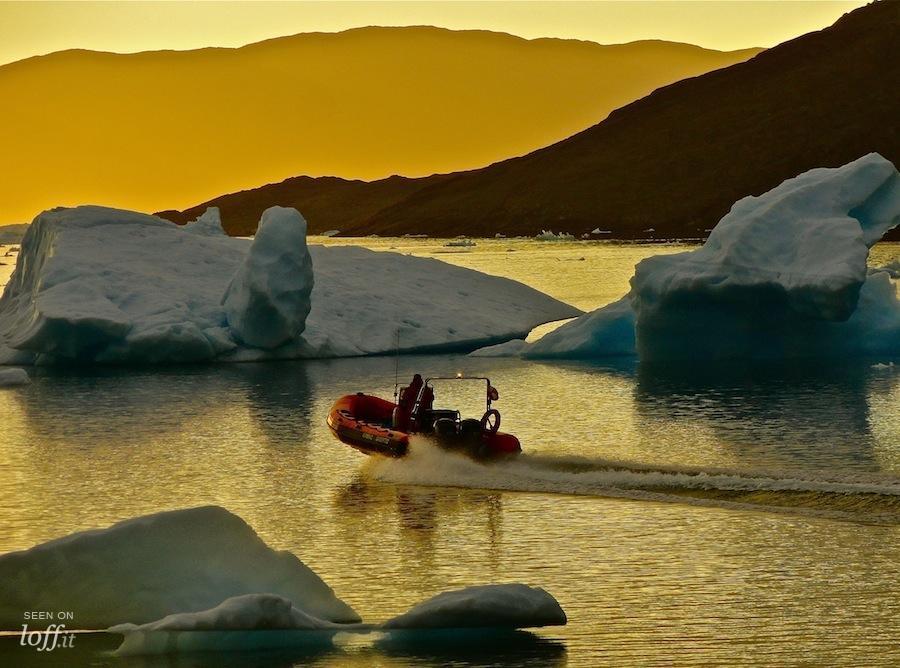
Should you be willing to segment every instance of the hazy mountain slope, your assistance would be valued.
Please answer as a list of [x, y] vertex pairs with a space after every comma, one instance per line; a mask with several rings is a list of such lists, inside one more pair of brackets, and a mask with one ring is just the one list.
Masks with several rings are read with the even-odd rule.
[[[427, 180], [408, 180], [385, 190], [383, 181], [360, 187], [349, 197], [322, 180], [305, 186], [321, 200], [331, 198], [325, 210], [308, 206], [311, 230], [337, 228], [348, 234], [426, 233], [434, 235], [533, 234], [546, 227], [582, 234], [598, 226], [621, 238], [649, 236], [644, 230], [653, 227], [657, 236], [702, 237], [738, 198], [767, 191], [783, 180], [817, 166], [839, 166], [873, 150], [900, 164], [900, 3], [882, 2], [856, 10], [829, 28], [774, 47], [747, 62], [670, 85], [615, 112], [596, 126], [547, 148], [479, 170]], [[266, 205], [288, 203], [270, 195], [271, 186], [221, 198], [226, 224], [255, 220]], [[255, 197], [253, 218], [242, 218], [241, 203]], [[296, 191], [291, 203], [304, 209], [310, 195]], [[359, 196], [370, 188], [373, 196], [361, 207]], [[380, 210], [370, 213], [379, 198]], [[191, 218], [205, 207], [193, 209]]]
[[418, 175], [476, 167], [541, 147], [591, 125], [611, 110], [666, 83], [746, 59], [756, 51], [724, 53], [676, 43], [644, 42], [613, 46], [559, 39], [526, 40], [501, 33], [420, 28], [364, 28], [331, 34], [313, 33], [275, 39], [236, 49], [213, 48], [182, 52], [162, 51], [126, 55], [74, 50], [28, 59], [0, 67], [0, 143], [0, 224], [29, 218], [47, 206], [93, 202], [147, 210], [192, 204], [212, 196], [299, 174], [334, 174], [349, 178], [379, 178], [395, 173]]
[[646, 236], [642, 231], [653, 226], [657, 235], [700, 236], [725, 213], [733, 202], [743, 196], [765, 192], [787, 178], [817, 166], [839, 166], [874, 150], [900, 166], [900, 2], [882, 2], [851, 12], [829, 28], [774, 47], [747, 62], [668, 86], [611, 114], [605, 121], [556, 145], [423, 188], [401, 202], [388, 207], [349, 232], [471, 234], [531, 234], [546, 226], [581, 234], [596, 227], [613, 230], [616, 236]]
[[453, 178], [451, 174], [412, 179], [395, 176], [372, 182], [342, 179], [337, 177], [294, 177], [281, 182], [218, 197], [183, 211], [167, 210], [156, 214], [178, 223], [185, 223], [195, 219], [210, 206], [219, 206], [223, 217], [223, 226], [230, 235], [237, 236], [253, 234], [263, 211], [273, 205], [294, 207], [301, 211], [308, 222], [311, 234], [336, 229], [363, 229], [372, 216], [391, 204], [401, 201], [423, 187], [447, 178]]

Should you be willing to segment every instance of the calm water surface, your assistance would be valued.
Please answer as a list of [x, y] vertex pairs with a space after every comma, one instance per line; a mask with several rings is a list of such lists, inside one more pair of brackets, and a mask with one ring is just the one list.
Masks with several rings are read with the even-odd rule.
[[[388, 358], [82, 372], [36, 371], [31, 386], [0, 392], [0, 551], [20, 549], [62, 534], [164, 509], [215, 503], [242, 515], [271, 546], [296, 552], [369, 622], [385, 619], [446, 588], [489, 582], [522, 581], [551, 590], [569, 614], [569, 626], [474, 645], [434, 647], [382, 646], [358, 639], [335, 651], [195, 657], [126, 663], [96, 652], [116, 645], [107, 638], [80, 638], [66, 665], [268, 666], [545, 665], [898, 665], [900, 552], [900, 368], [875, 368], [870, 361], [688, 369], [578, 363], [556, 364], [448, 356], [401, 358], [401, 373], [489, 375], [500, 390], [504, 429], [520, 435], [526, 454], [513, 462], [485, 466], [415, 443], [409, 459], [397, 463], [368, 459], [333, 440], [323, 421], [334, 397], [354, 390], [391, 395], [395, 360]], [[654, 253], [680, 251], [681, 247], [492, 240], [460, 253], [426, 240], [366, 240], [372, 247], [434, 255], [455, 263], [522, 280], [585, 309], [621, 296], [636, 261]], [[50, 658], [21, 654], [8, 639], [0, 642], [0, 663], [54, 665]], [[476, 390], [439, 387], [439, 398], [478, 413]], [[880, 245], [875, 251], [875, 264], [900, 254], [898, 245]]]

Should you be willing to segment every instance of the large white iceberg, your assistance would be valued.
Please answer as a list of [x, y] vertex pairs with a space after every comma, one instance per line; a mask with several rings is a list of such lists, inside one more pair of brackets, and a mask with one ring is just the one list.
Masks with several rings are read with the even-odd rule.
[[555, 598], [545, 590], [518, 583], [476, 586], [441, 593], [413, 607], [405, 613], [389, 620], [381, 626], [386, 629], [463, 628], [525, 628], [567, 624], [565, 613]]
[[637, 264], [627, 297], [568, 323], [517, 353], [530, 358], [598, 357], [631, 354], [647, 360], [750, 358], [754, 359], [839, 355], [900, 355], [900, 302], [887, 270], [867, 269], [868, 249], [900, 221], [900, 175], [891, 163], [874, 152], [840, 168], [811, 170], [762, 195], [739, 200], [713, 230], [703, 247], [689, 252], [648, 258]]
[[[233, 319], [231, 327], [222, 301], [226, 288], [247, 260], [252, 243], [247, 239], [201, 234], [153, 216], [95, 206], [56, 209], [40, 214], [26, 232], [15, 270], [0, 300], [0, 364], [48, 364], [66, 362], [139, 363], [353, 356], [394, 352], [399, 338], [400, 352], [440, 352], [463, 351], [523, 336], [537, 324], [578, 315], [578, 310], [522, 284], [429, 259], [366, 250], [358, 247], [308, 247], [315, 275], [304, 333], [274, 349], [255, 347], [242, 339], [250, 331]], [[301, 298], [296, 305], [301, 313], [305, 304]], [[254, 281], [265, 278], [252, 271]], [[299, 327], [299, 317], [289, 327]]]
[[256, 348], [273, 349], [297, 339], [304, 329], [311, 306], [310, 302], [313, 285], [313, 268], [306, 242], [307, 223], [295, 208], [271, 207], [264, 212], [249, 252], [227, 287], [222, 301], [230, 330], [240, 342]]
[[292, 553], [271, 550], [242, 519], [220, 507], [204, 507], [154, 514], [121, 522], [108, 528], [77, 533], [24, 550], [0, 555], [0, 630], [21, 630], [23, 610], [71, 610], [78, 628], [95, 629], [128, 622], [142, 624], [176, 613], [201, 611], [212, 608], [228, 598], [245, 594], [266, 593], [282, 596], [304, 613], [332, 622], [359, 622], [359, 618], [352, 608], [336, 597], [332, 589]]

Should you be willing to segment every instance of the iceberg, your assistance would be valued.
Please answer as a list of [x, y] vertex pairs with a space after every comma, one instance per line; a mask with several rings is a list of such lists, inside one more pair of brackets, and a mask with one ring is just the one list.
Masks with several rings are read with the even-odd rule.
[[514, 339], [509, 341], [491, 346], [483, 347], [469, 353], [469, 357], [518, 357], [529, 346], [525, 339]]
[[572, 241], [576, 238], [571, 234], [562, 232], [558, 233], [554, 233], [552, 230], [543, 230], [533, 238], [540, 241]]
[[[175, 613], [153, 622], [139, 625], [131, 623], [119, 624], [109, 628], [108, 632], [121, 634], [125, 637], [115, 653], [119, 656], [166, 654], [187, 652], [262, 649], [315, 644], [331, 644], [332, 637], [337, 632], [361, 627], [363, 625], [339, 624], [323, 620], [295, 607], [290, 599], [271, 594], [248, 594], [227, 599], [212, 609], [196, 612]], [[304, 631], [300, 634], [290, 632]]]
[[389, 620], [381, 626], [385, 629], [488, 628], [527, 628], [567, 624], [565, 613], [555, 598], [545, 590], [518, 583], [509, 584], [476, 586], [442, 593], [414, 606], [407, 612]]
[[225, 236], [226, 234], [221, 222], [220, 211], [218, 207], [208, 207], [203, 214], [193, 221], [186, 223], [184, 227], [185, 231], [205, 236]]
[[291, 600], [274, 594], [248, 594], [229, 598], [213, 608], [198, 612], [175, 613], [156, 621], [138, 625], [130, 623], [116, 625], [109, 628], [110, 632], [128, 633], [136, 631], [171, 631], [293, 629], [320, 629], [345, 628], [347, 624], [339, 624], [323, 620], [295, 607]]
[[27, 372], [23, 369], [19, 368], [0, 368], [0, 388], [11, 387], [26, 385], [30, 383], [30, 379]]
[[[545, 590], [520, 584], [486, 585], [446, 592], [412, 607], [409, 611], [382, 624], [363, 624], [354, 610], [336, 596], [330, 587], [292, 553], [270, 549], [241, 518], [220, 507], [210, 506], [151, 514], [119, 522], [111, 527], [75, 533], [22, 551], [0, 555], [0, 631], [21, 631], [23, 610], [66, 610], [73, 615], [68, 626], [85, 630], [104, 630], [125, 636], [116, 655], [332, 646], [336, 633], [384, 631], [390, 633], [424, 634], [421, 639], [429, 641], [428, 630], [477, 629], [513, 629], [566, 623], [566, 616], [556, 599]], [[34, 631], [55, 623], [50, 619], [28, 623]]]
[[[499, 585], [485, 585], [445, 592], [415, 606], [405, 613], [382, 624], [341, 624], [320, 619], [298, 608], [289, 599], [271, 594], [251, 594], [229, 598], [210, 610], [173, 614], [156, 621], [139, 625], [130, 623], [118, 624], [106, 630], [125, 636], [115, 653], [119, 656], [145, 655], [211, 651], [331, 646], [337, 633], [354, 633], [387, 632], [376, 636], [381, 643], [414, 642], [430, 644], [452, 638], [474, 640], [471, 635], [461, 635], [466, 631], [510, 632], [518, 629], [567, 624], [566, 615], [554, 597], [542, 589], [515, 583]], [[492, 635], [485, 638], [496, 641], [501, 636]]]
[[[523, 284], [425, 258], [373, 251], [353, 246], [306, 246], [297, 226], [303, 217], [289, 209], [275, 213], [274, 236], [261, 232], [256, 240], [197, 233], [154, 216], [96, 206], [54, 209], [38, 215], [25, 234], [16, 267], [0, 299], [0, 364], [123, 363], [158, 363], [337, 357], [392, 353], [399, 347], [400, 352], [462, 352], [526, 335], [537, 324], [576, 316], [582, 312]], [[252, 321], [249, 309], [266, 311], [265, 323], [271, 331]], [[289, 279], [281, 273], [289, 264], [301, 274]], [[200, 220], [213, 221], [218, 217], [208, 210]], [[301, 295], [310, 286], [309, 305]], [[293, 245], [278, 249], [279, 240]], [[282, 227], [292, 230], [284, 237]]]
[[526, 358], [547, 358], [572, 359], [602, 356], [633, 356], [635, 352], [635, 314], [627, 297], [623, 297], [612, 304], [584, 315], [564, 325], [522, 349], [519, 353]]
[[140, 625], [175, 613], [205, 611], [237, 595], [264, 593], [279, 595], [305, 614], [330, 622], [359, 622], [359, 615], [335, 595], [331, 588], [293, 554], [270, 549], [243, 519], [219, 507], [212, 506], [158, 513], [127, 520], [107, 528], [76, 533], [21, 551], [0, 555], [0, 630], [21, 630], [23, 610], [71, 610], [78, 628], [97, 629], [128, 622]]
[[785, 182], [765, 194], [740, 199], [714, 228], [702, 248], [682, 253], [647, 258], [637, 264], [628, 295], [619, 301], [573, 320], [519, 351], [520, 356], [531, 358], [589, 358], [634, 354], [642, 360], [771, 359], [835, 355], [886, 356], [900, 355], [900, 302], [888, 270], [867, 269], [868, 249], [900, 222], [900, 175], [894, 165], [874, 152], [841, 167], [813, 169]]
[[247, 255], [226, 289], [222, 302], [229, 327], [239, 341], [255, 348], [273, 349], [298, 338], [303, 331], [311, 306], [311, 293], [314, 279], [312, 263], [306, 243], [306, 222], [296, 209], [272, 206], [263, 213], [258, 230]]

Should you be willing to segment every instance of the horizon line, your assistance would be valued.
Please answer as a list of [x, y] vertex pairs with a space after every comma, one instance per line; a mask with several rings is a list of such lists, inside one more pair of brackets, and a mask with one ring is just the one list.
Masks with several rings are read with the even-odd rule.
[[234, 46], [222, 45], [208, 45], [182, 49], [174, 48], [144, 49], [133, 51], [124, 51], [75, 46], [36, 54], [0, 63], [0, 68], [35, 59], [71, 52], [86, 52], [109, 55], [132, 56], [145, 54], [168, 53], [187, 53], [212, 50], [236, 51], [272, 42], [307, 36], [336, 36], [353, 32], [376, 29], [393, 30], [416, 29], [427, 29], [453, 33], [481, 33], [509, 37], [522, 42], [568, 42], [589, 45], [590, 47], [611, 48], [647, 43], [657, 43], [689, 47], [715, 53], [730, 54], [748, 51], [761, 52], [773, 47], [754, 46], [731, 49], [721, 49], [703, 46], [695, 43], [661, 38], [644, 38], [621, 42], [603, 43], [583, 38], [550, 36], [528, 37], [505, 31], [482, 28], [452, 28], [431, 24], [408, 24], [392, 25], [370, 24], [331, 31], [321, 30], [292, 33], [270, 37]]

